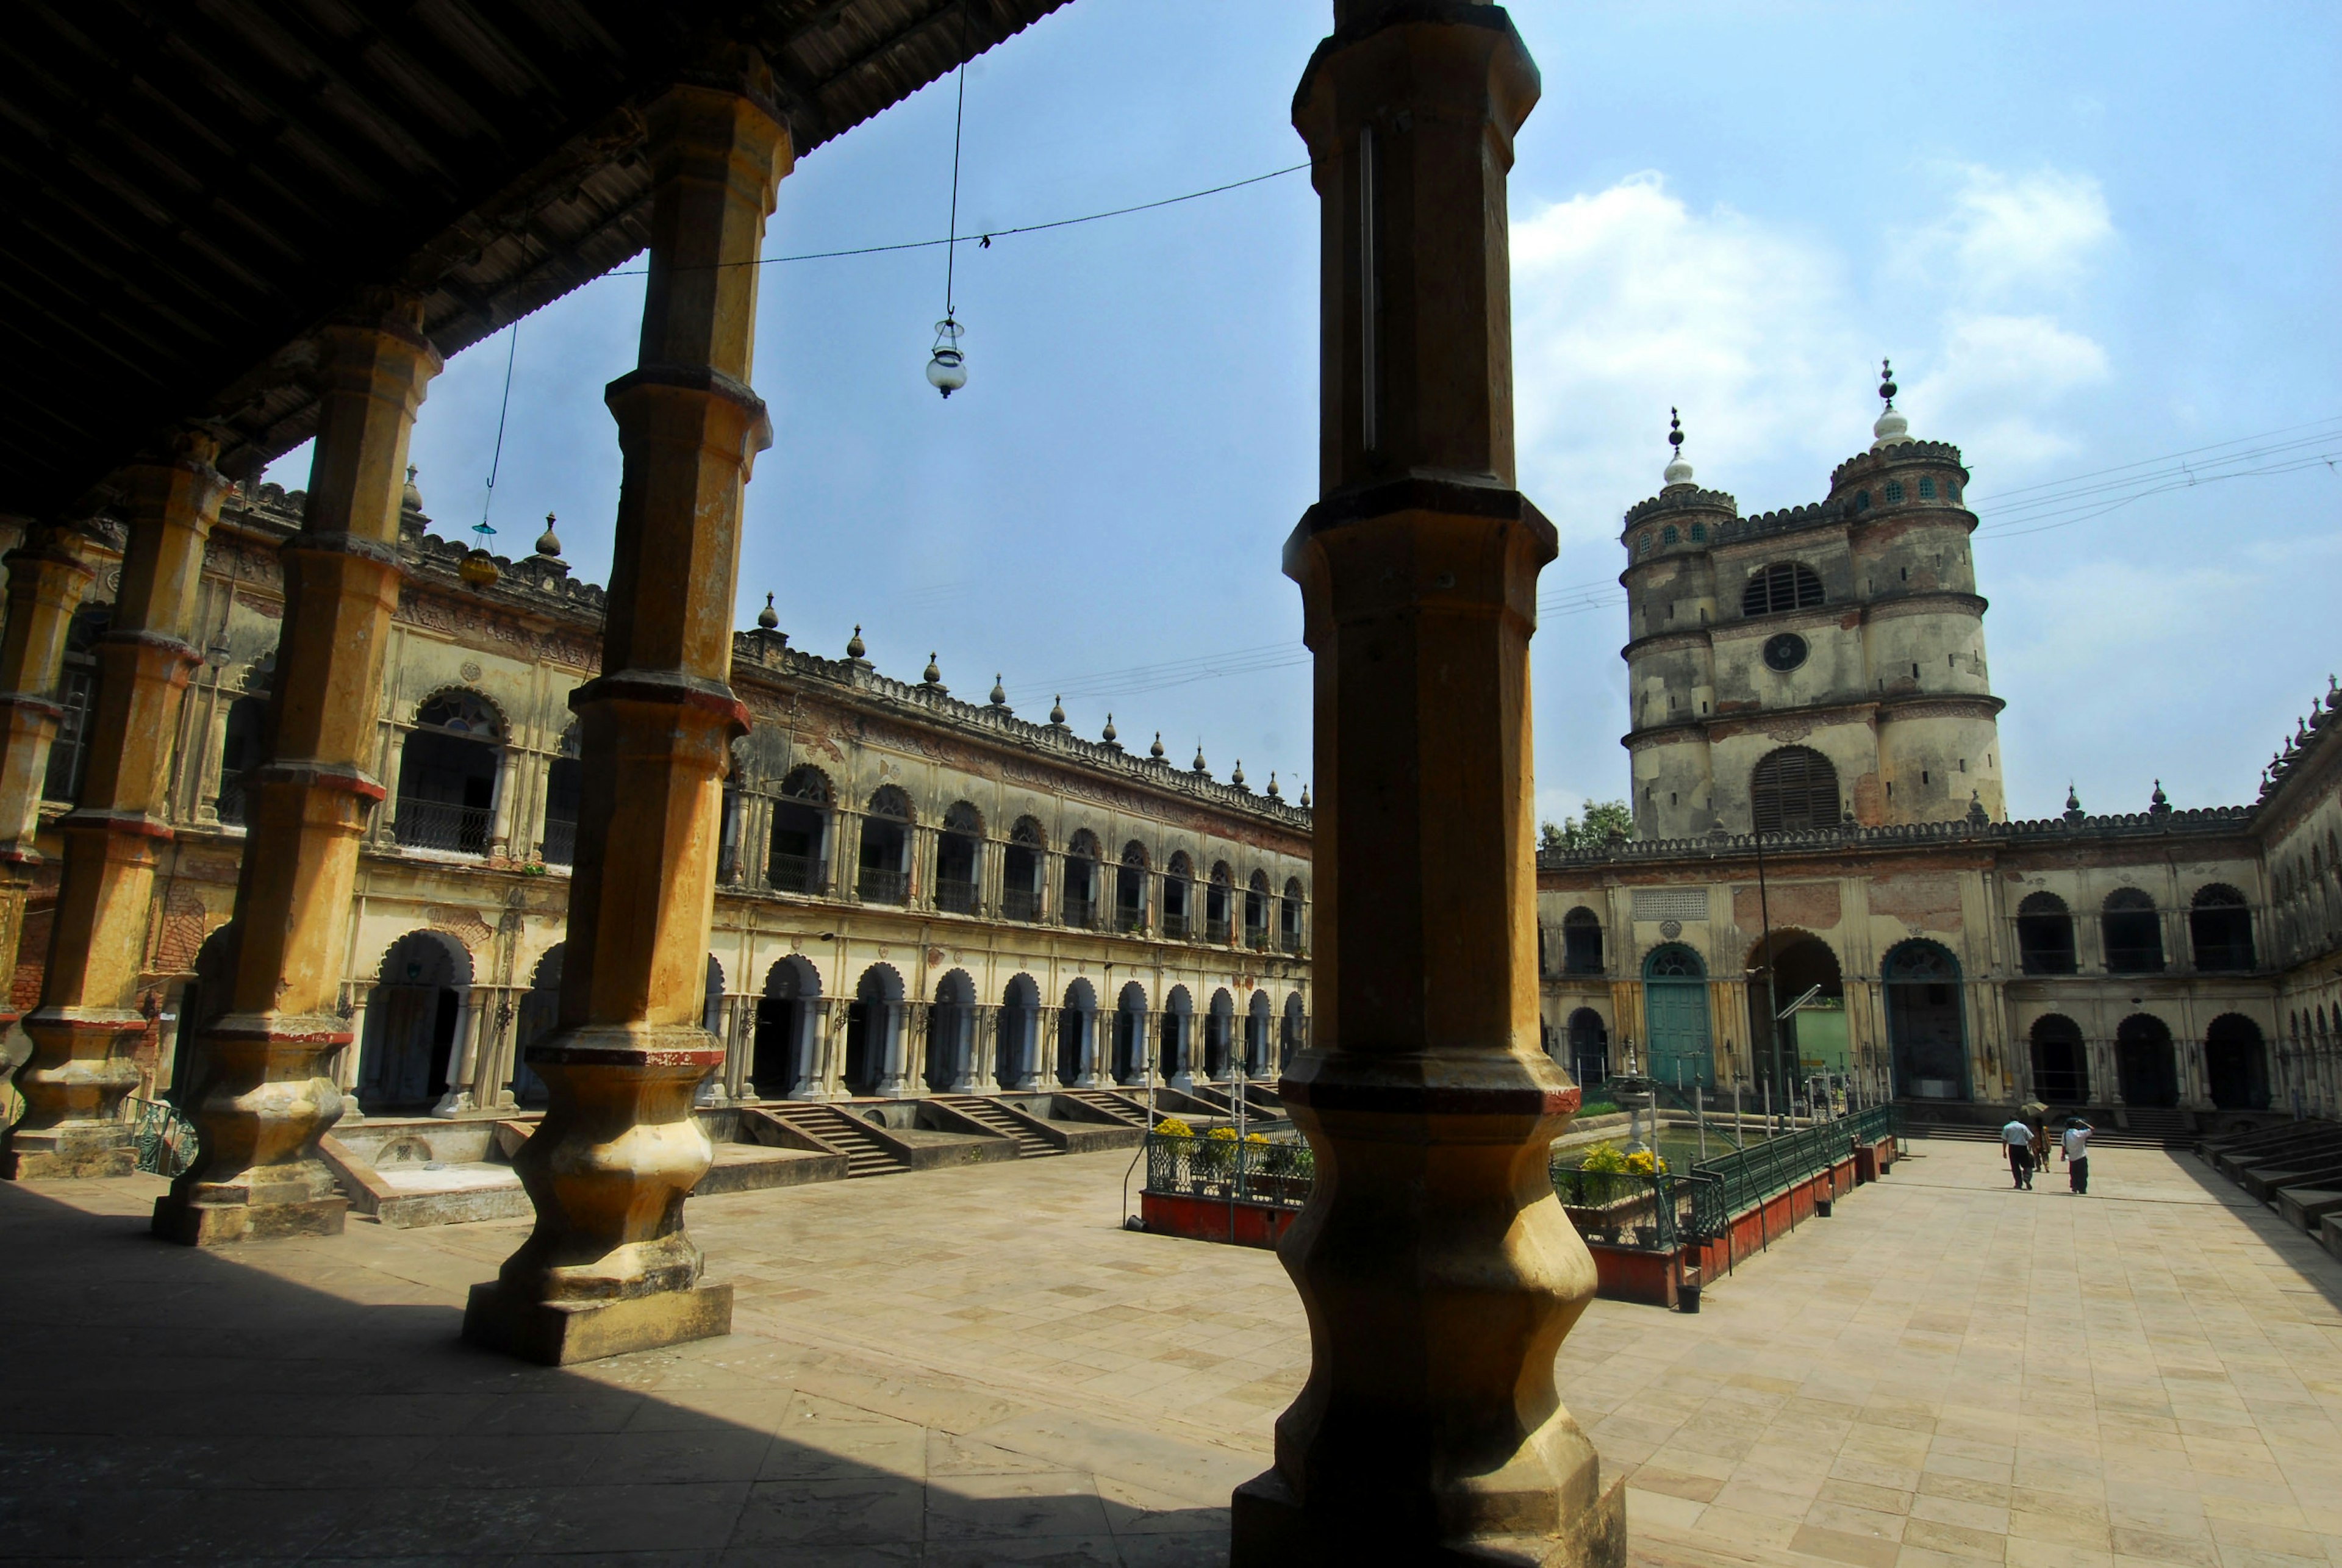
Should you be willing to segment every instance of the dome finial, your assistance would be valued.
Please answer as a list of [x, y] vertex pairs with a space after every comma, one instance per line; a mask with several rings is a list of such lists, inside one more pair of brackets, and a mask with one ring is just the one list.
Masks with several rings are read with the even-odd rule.
[[1110, 712], [1102, 729], [1101, 743], [1106, 746], [1118, 750], [1117, 732]]
[[995, 684], [989, 694], [989, 702], [992, 706], [1006, 709], [1007, 705], [1006, 695], [1000, 674], [996, 672]]
[[1686, 438], [1681, 426], [1678, 408], [1670, 407], [1670, 429], [1666, 439], [1671, 448], [1671, 458], [1664, 471], [1663, 477], [1666, 487], [1690, 484], [1694, 477], [1693, 466], [1683, 458], [1682, 446]]
[[775, 594], [768, 592], [764, 607], [757, 613], [756, 623], [759, 628], [767, 631], [777, 629], [779, 618], [774, 606]]
[[1276, 773], [1273, 770], [1266, 792], [1270, 798], [1276, 799], [1281, 798], [1281, 792]]
[[939, 687], [941, 684], [941, 674], [936, 652], [931, 651], [930, 657], [924, 670], [922, 679], [924, 684], [932, 687]]
[[1234, 764], [1230, 782], [1232, 786], [1240, 790], [1245, 788], [1245, 777], [1240, 759]]
[[1300, 806], [1305, 809], [1310, 808], [1312, 804], [1310, 791], [1306, 780], [1302, 786], [1299, 800]]
[[867, 650], [861, 635], [861, 626], [857, 623], [846, 646], [847, 659], [852, 662], [859, 662], [863, 660]]
[[1207, 774], [1208, 770], [1203, 748], [1199, 741], [1191, 768], [1192, 772], [1199, 775]]
[[548, 559], [556, 559], [560, 557], [562, 546], [555, 529], [555, 514], [549, 511], [545, 515], [545, 528], [535, 543], [535, 551], [537, 555]]
[[1059, 696], [1053, 699], [1053, 705], [1049, 714], [1049, 723], [1054, 727], [1062, 728], [1066, 727], [1066, 720], [1065, 712], [1062, 706], [1062, 698]]
[[1149, 755], [1154, 761], [1162, 762], [1166, 754], [1159, 731], [1156, 731], [1149, 749]]
[[2150, 801], [2150, 812], [2155, 814], [2169, 811], [2168, 799], [2157, 777], [2154, 782]]
[[1883, 359], [1878, 394], [1884, 402], [1883, 412], [1874, 424], [1874, 452], [1890, 444], [1909, 440], [1907, 417], [1895, 409], [1894, 399], [1898, 390], [1893, 376], [1890, 361]]

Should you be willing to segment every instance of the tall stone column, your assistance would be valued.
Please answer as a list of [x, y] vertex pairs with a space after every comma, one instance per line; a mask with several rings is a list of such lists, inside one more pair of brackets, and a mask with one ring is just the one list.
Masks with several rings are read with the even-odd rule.
[[194, 1112], [203, 1154], [155, 1208], [155, 1232], [188, 1244], [219, 1244], [252, 1236], [339, 1233], [346, 1205], [316, 1146], [342, 1113], [341, 1094], [325, 1069], [353, 1037], [339, 1005], [360, 837], [384, 788], [365, 769], [375, 755], [385, 644], [399, 589], [398, 515], [412, 421], [441, 359], [423, 335], [420, 300], [372, 293], [357, 312], [320, 330], [320, 415], [303, 530], [283, 546], [286, 606], [269, 701], [273, 745], [269, 760], [245, 774], [247, 831], [235, 907], [237, 941], [225, 1013], [202, 1034], [207, 1088]]
[[[22, 545], [7, 554], [6, 623], [0, 634], [0, 982], [14, 981], [25, 904], [42, 857], [35, 847], [42, 794], [51, 748], [64, 713], [57, 697], [67, 631], [95, 574], [73, 545], [71, 530], [61, 524], [32, 527]], [[0, 1035], [17, 1022], [6, 984], [0, 983]]]
[[761, 235], [793, 153], [762, 57], [739, 48], [670, 88], [648, 108], [654, 202], [639, 366], [607, 389], [624, 457], [600, 675], [571, 695], [580, 725], [584, 777], [557, 1028], [527, 1054], [550, 1093], [546, 1117], [515, 1161], [537, 1213], [534, 1233], [469, 1300], [465, 1337], [528, 1359], [558, 1364], [729, 1333], [732, 1287], [702, 1284], [703, 1257], [684, 1227], [684, 1200], [714, 1161], [710, 1141], [689, 1113], [694, 1088], [724, 1051], [702, 1025], [724, 773], [749, 715], [728, 684], [742, 494], [755, 454], [771, 443], [765, 406], [749, 386]]
[[59, 824], [65, 850], [39, 1006], [24, 1023], [35, 1050], [16, 1079], [27, 1108], [0, 1159], [0, 1174], [22, 1177], [128, 1175], [135, 1166], [131, 1127], [120, 1119], [121, 1100], [140, 1080], [132, 1054], [149, 1021], [135, 1005], [145, 956], [159, 849], [171, 839], [168, 767], [189, 674], [202, 661], [191, 643], [205, 546], [227, 486], [211, 465], [216, 441], [191, 431], [124, 474], [127, 538], [115, 615], [96, 651], [102, 673], [80, 802]]
[[1555, 530], [1515, 488], [1506, 185], [1514, 134], [1538, 98], [1538, 75], [1501, 8], [1455, 0], [1336, 0], [1336, 30], [1313, 56], [1294, 103], [1321, 199], [1321, 496], [1286, 542], [1285, 569], [1300, 584], [1315, 674], [1317, 1040], [1280, 1086], [1317, 1160], [1320, 1178], [1279, 1252], [1306, 1304], [1314, 1359], [1303, 1393], [1276, 1423], [1276, 1466], [1235, 1493], [1232, 1563], [1240, 1566], [1370, 1561], [1621, 1565], [1626, 1553], [1623, 1490], [1556, 1395], [1555, 1354], [1595, 1292], [1595, 1271], [1546, 1175], [1547, 1146], [1576, 1113], [1579, 1093], [1538, 1047], [1528, 655], [1538, 570], [1556, 554]]

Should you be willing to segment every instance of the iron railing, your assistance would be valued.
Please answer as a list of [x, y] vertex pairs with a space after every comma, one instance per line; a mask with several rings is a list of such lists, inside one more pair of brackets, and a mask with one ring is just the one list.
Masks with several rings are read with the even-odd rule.
[[1549, 1171], [1557, 1194], [1583, 1238], [1606, 1244], [1649, 1251], [1671, 1252], [1703, 1233], [1698, 1194], [1713, 1183], [1682, 1174], [1589, 1171], [1566, 1167], [1557, 1160]]
[[822, 892], [826, 873], [826, 862], [816, 857], [786, 853], [775, 853], [768, 860], [767, 881], [776, 891], [805, 894], [817, 894]]
[[394, 834], [402, 846], [472, 854], [485, 854], [488, 845], [493, 814], [489, 809], [407, 797], [398, 803]]
[[1189, 934], [1189, 920], [1185, 913], [1166, 913], [1162, 917], [1162, 934], [1166, 939], [1186, 940]]
[[134, 1115], [134, 1143], [136, 1168], [142, 1172], [175, 1178], [193, 1165], [200, 1151], [200, 1141], [195, 1125], [168, 1102], [127, 1096], [125, 1103]]
[[862, 902], [899, 904], [907, 901], [908, 873], [866, 865], [859, 868], [857, 882], [857, 894]]
[[243, 775], [239, 773], [223, 774], [220, 793], [214, 804], [218, 821], [225, 825], [243, 825], [246, 819], [246, 797]]
[[1012, 887], [1004, 891], [1002, 897], [1002, 912], [1005, 919], [1026, 922], [1038, 921], [1041, 914], [1041, 894], [1036, 889]]
[[1298, 1210], [1306, 1200], [1314, 1179], [1314, 1154], [1306, 1144], [1298, 1142], [1241, 1142], [1231, 1139], [1148, 1133], [1146, 1136], [1147, 1191], [1159, 1194], [1238, 1201]]
[[967, 914], [976, 913], [977, 903], [976, 884], [973, 879], [938, 876], [936, 889], [936, 907], [942, 912]]
[[577, 834], [577, 821], [548, 815], [545, 820], [542, 844], [542, 857], [547, 864], [574, 865]]
[[1096, 924], [1096, 904], [1093, 899], [1069, 896], [1065, 900], [1063, 920], [1065, 926], [1078, 929], [1094, 929]]
[[1216, 944], [1226, 944], [1230, 937], [1230, 924], [1225, 916], [1206, 918], [1206, 941]]

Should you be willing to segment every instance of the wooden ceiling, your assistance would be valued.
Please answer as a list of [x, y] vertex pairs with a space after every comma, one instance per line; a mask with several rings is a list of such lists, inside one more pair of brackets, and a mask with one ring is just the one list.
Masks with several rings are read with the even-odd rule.
[[87, 506], [108, 475], [176, 421], [211, 418], [229, 435], [221, 467], [246, 475], [312, 434], [316, 404], [302, 377], [315, 325], [367, 285], [397, 285], [424, 294], [429, 335], [449, 355], [633, 256], [645, 245], [649, 193], [638, 109], [716, 26], [757, 43], [773, 63], [800, 156], [1020, 30], [1066, 0], [16, 0], [0, 34], [0, 512], [54, 517]]

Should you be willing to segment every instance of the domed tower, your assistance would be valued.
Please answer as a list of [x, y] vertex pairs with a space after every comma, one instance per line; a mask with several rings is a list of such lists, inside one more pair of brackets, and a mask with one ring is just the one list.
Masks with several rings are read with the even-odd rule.
[[1960, 504], [1967, 476], [1952, 445], [1912, 440], [1887, 377], [1872, 448], [1838, 467], [1827, 501], [1741, 518], [1731, 495], [1698, 488], [1680, 454], [1680, 426], [1661, 494], [1628, 511], [1622, 537], [1630, 562], [1621, 579], [1629, 599], [1630, 751], [1636, 830], [1644, 838], [1828, 829], [1848, 821], [1867, 825], [2004, 816], [1995, 699], [1988, 687], [1968, 537], [1977, 521]]
[[1978, 520], [1963, 504], [1968, 476], [1956, 445], [1914, 438], [1893, 402], [1897, 390], [1889, 365], [1883, 370], [1880, 394], [1885, 404], [1870, 450], [1839, 465], [1833, 474], [1829, 504], [1847, 516], [1852, 564], [1863, 604], [1864, 653], [1876, 708], [1880, 789], [1877, 820], [1895, 824], [1957, 820], [1977, 809], [1993, 821], [2006, 817], [1997, 719], [2005, 704], [1990, 692], [1983, 629], [1987, 601], [1977, 594], [1970, 538]]
[[1631, 729], [1623, 741], [1629, 751], [1634, 783], [1631, 804], [1638, 837], [1682, 837], [1706, 831], [1711, 823], [1712, 778], [1706, 722], [1713, 709], [1715, 672], [1709, 629], [1716, 614], [1716, 581], [1709, 548], [1738, 514], [1732, 495], [1699, 488], [1682, 450], [1685, 438], [1677, 411], [1671, 410], [1668, 461], [1660, 494], [1628, 510], [1621, 539], [1630, 560], [1620, 579], [1628, 594], [1630, 640], [1622, 652], [1629, 666]]

